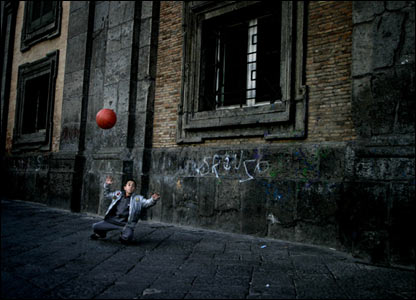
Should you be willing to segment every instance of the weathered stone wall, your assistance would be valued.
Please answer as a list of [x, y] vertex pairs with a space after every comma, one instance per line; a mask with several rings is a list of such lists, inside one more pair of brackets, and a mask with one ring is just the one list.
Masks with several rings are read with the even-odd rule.
[[352, 115], [358, 138], [354, 158], [354, 172], [353, 181], [344, 190], [346, 229], [351, 232], [351, 237], [345, 240], [371, 256], [373, 260], [407, 261], [414, 264], [415, 254], [415, 241], [409, 237], [414, 235], [415, 185], [415, 56], [414, 40], [415, 16], [415, 3], [403, 1], [397, 2], [366, 1], [353, 3], [352, 85]]
[[255, 138], [210, 140], [199, 146], [178, 148], [175, 142], [175, 126], [181, 86], [181, 67], [182, 50], [179, 46], [181, 38], [181, 6], [174, 2], [163, 2], [161, 8], [155, 105], [154, 144], [152, 159], [151, 187], [163, 193], [162, 204], [152, 210], [152, 217], [163, 221], [294, 240], [312, 242], [346, 248], [355, 254], [377, 261], [398, 261], [402, 258], [414, 259], [414, 243], [405, 237], [414, 207], [414, 153], [414, 93], [414, 46], [414, 4], [410, 2], [362, 2], [356, 3], [315, 1], [308, 5], [306, 83], [309, 89], [308, 136], [304, 141], [265, 142], [261, 137]]
[[344, 143], [328, 143], [309, 145], [300, 144], [274, 145], [215, 147], [172, 149], [155, 149], [152, 154], [151, 190], [160, 191], [163, 198], [161, 204], [153, 208], [149, 217], [166, 222], [217, 229], [247, 234], [329, 245], [335, 247], [341, 247], [337, 239], [339, 228], [339, 200], [342, 194], [347, 162]]
[[[151, 128], [153, 113], [155, 54], [158, 13], [158, 4], [151, 2], [132, 2], [128, 1], [114, 2], [89, 3], [89, 16], [82, 7], [85, 3], [74, 3], [73, 22], [80, 34], [74, 37], [73, 51], [67, 62], [71, 65], [73, 59], [83, 57], [79, 70], [72, 68], [71, 73], [68, 72], [66, 89], [67, 111], [63, 126], [61, 148], [62, 162], [66, 162], [66, 157], [73, 155], [74, 167], [68, 171], [74, 174], [72, 182], [72, 192], [79, 190], [75, 197], [71, 196], [73, 209], [103, 214], [109, 203], [103, 203], [102, 188], [106, 175], [113, 176], [116, 188], [120, 188], [128, 176], [136, 178], [139, 188], [146, 188], [148, 165], [145, 158], [146, 152], [151, 135]], [[104, 130], [98, 127], [95, 120], [96, 113], [103, 108], [113, 109], [117, 114], [117, 124], [110, 130]], [[79, 99], [75, 106], [72, 102], [75, 98]]]
[[151, 217], [162, 221], [286, 239], [313, 242], [340, 247], [338, 240], [339, 225], [337, 220], [338, 204], [343, 188], [346, 143], [328, 143], [324, 149], [329, 153], [323, 153], [323, 145], [317, 142], [326, 140], [335, 141], [355, 139], [351, 118], [351, 93], [350, 68], [351, 64], [352, 6], [350, 2], [313, 2], [308, 9], [308, 20], [306, 80], [309, 90], [309, 122], [307, 139], [302, 142], [287, 141], [278, 143], [267, 142], [262, 138], [208, 140], [205, 144], [178, 148], [176, 141], [176, 130], [182, 78], [182, 4], [178, 2], [161, 2], [155, 105], [154, 133], [150, 184], [153, 190], [160, 191], [163, 196], [162, 204], [152, 210]]
[[415, 175], [414, 146], [403, 146], [399, 148], [372, 146], [361, 141], [347, 142], [323, 142], [315, 144], [298, 143], [267, 145], [236, 145], [207, 147], [163, 148], [153, 150], [149, 190], [162, 193], [162, 201], [148, 212], [148, 217], [153, 220], [190, 226], [201, 227], [323, 245], [349, 251], [358, 257], [380, 262], [412, 264], [414, 257], [414, 241], [408, 237], [413, 231], [413, 221], [415, 186]]
[[87, 70], [90, 60], [86, 59], [90, 54], [90, 50], [91, 44], [88, 40], [91, 35], [89, 32], [91, 25], [93, 14], [93, 10], [89, 2], [71, 2], [70, 8], [68, 29], [68, 41], [63, 97], [59, 152], [52, 155], [50, 163], [50, 177], [49, 184], [54, 187], [48, 195], [49, 201], [53, 202], [55, 206], [79, 211], [80, 203], [81, 181], [83, 177], [83, 168], [85, 161], [81, 152], [82, 144], [85, 139], [85, 108], [88, 103], [88, 97], [86, 92], [89, 86], [89, 70]]
[[[157, 24], [159, 11], [158, 4], [149, 1], [141, 3], [123, 1], [119, 2], [73, 2], [65, 4], [65, 24], [69, 21], [69, 25], [63, 29], [68, 41], [68, 48], [59, 61], [64, 65], [58, 70], [63, 74], [58, 78], [61, 83], [65, 70], [65, 82], [59, 86], [59, 95], [63, 95], [62, 106], [56, 105], [62, 118], [56, 118], [54, 130], [54, 144], [58, 151], [50, 153], [36, 153], [8, 154], [6, 159], [2, 160], [8, 173], [6, 186], [10, 187], [7, 193], [9, 197], [38, 201], [57, 207], [68, 209], [103, 213], [109, 203], [102, 203], [102, 186], [106, 175], [113, 175], [116, 187], [121, 187], [123, 181], [128, 177], [135, 177], [144, 190], [148, 180], [146, 174], [148, 169], [145, 147], [149, 147], [152, 134], [153, 109]], [[110, 130], [102, 130], [96, 125], [95, 118], [97, 112], [104, 107], [114, 109], [117, 114], [117, 124]], [[46, 45], [42, 43], [24, 55], [31, 57]], [[58, 96], [57, 103], [62, 100]]]
[[415, 61], [414, 42], [414, 2], [382, 2], [369, 2], [355, 3], [353, 19], [354, 24], [352, 73], [353, 79], [353, 92], [352, 96], [354, 121], [357, 132], [361, 137], [375, 139], [379, 136], [394, 136], [394, 140], [400, 140], [400, 136], [414, 132], [414, 113], [415, 109], [414, 92], [414, 65]]
[[[16, 27], [14, 41], [13, 60], [11, 64], [10, 85], [10, 92], [8, 99], [8, 110], [6, 139], [4, 149], [2, 149], [1, 164], [3, 195], [20, 199], [45, 203], [53, 205], [57, 203], [49, 203], [48, 196], [50, 190], [54, 188], [50, 186], [49, 182], [50, 160], [52, 153], [56, 153], [59, 149], [61, 126], [63, 94], [64, 78], [66, 66], [65, 60], [67, 47], [69, 14], [70, 8], [70, 3], [66, 1], [62, 3], [62, 13], [60, 34], [56, 38], [33, 45], [29, 51], [22, 52], [20, 46], [24, 15], [24, 11], [25, 1], [20, 1], [17, 5]], [[20, 153], [12, 152], [12, 142], [15, 123], [18, 74], [18, 67], [26, 63], [30, 63], [38, 60], [44, 58], [46, 54], [59, 49], [59, 56], [58, 60], [52, 128], [52, 133], [51, 152], [40, 152], [36, 153], [21, 151]], [[57, 189], [62, 184], [59, 181]], [[6, 99], [1, 99], [2, 103]]]

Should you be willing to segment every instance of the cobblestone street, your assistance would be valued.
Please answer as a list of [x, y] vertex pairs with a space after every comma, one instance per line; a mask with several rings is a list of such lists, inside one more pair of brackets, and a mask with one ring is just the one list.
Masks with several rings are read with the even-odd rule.
[[128, 246], [118, 243], [118, 232], [113, 232], [104, 240], [90, 240], [91, 226], [102, 217], [55, 209], [39, 204], [20, 201], [2, 200], [1, 205], [1, 299], [26, 298], [121, 299], [125, 298], [146, 299], [196, 299], [200, 298], [275, 299], [415, 299], [415, 269], [378, 267], [358, 262], [347, 254], [327, 248], [199, 229], [193, 229], [160, 223], [140, 222], [135, 231], [135, 242]]

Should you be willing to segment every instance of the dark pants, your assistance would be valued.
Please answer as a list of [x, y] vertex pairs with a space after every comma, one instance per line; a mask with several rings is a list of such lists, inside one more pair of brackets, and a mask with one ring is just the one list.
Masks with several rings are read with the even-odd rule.
[[107, 232], [114, 230], [120, 230], [121, 232], [121, 238], [125, 240], [131, 241], [133, 239], [134, 231], [133, 229], [126, 226], [116, 225], [108, 222], [104, 220], [97, 223], [94, 223], [92, 226], [94, 232], [102, 237], [106, 237]]

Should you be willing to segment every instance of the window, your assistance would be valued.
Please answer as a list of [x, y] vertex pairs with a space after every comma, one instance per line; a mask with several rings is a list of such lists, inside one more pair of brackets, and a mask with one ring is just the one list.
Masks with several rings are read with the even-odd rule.
[[227, 1], [191, 1], [184, 4], [184, 66], [181, 104], [179, 108], [178, 135], [178, 143], [200, 142], [208, 138], [251, 136], [263, 136], [267, 139], [280, 138], [300, 138], [305, 136], [306, 88], [303, 83], [304, 4], [300, 2], [256, 1], [241, 1], [237, 2]]
[[201, 94], [201, 108], [210, 109], [229, 108], [260, 105], [266, 103], [273, 103], [281, 99], [279, 69], [274, 66], [280, 66], [280, 34], [273, 34], [274, 29], [281, 27], [281, 2], [271, 2], [271, 4], [260, 6], [256, 9], [248, 8], [205, 21], [202, 30], [201, 68], [202, 72], [200, 80]]
[[23, 108], [22, 134], [27, 134], [40, 132], [44, 132], [46, 128], [47, 105], [49, 81], [50, 74], [48, 73], [32, 78], [28, 78], [25, 83], [24, 91]]
[[44, 150], [50, 150], [53, 114], [54, 97], [56, 77], [56, 71], [58, 59], [58, 51], [49, 54], [44, 58], [35, 62], [25, 64], [19, 67], [18, 76], [18, 87], [16, 103], [17, 103], [13, 144], [13, 150], [33, 149]]
[[21, 43], [21, 51], [25, 51], [35, 44], [43, 40], [54, 38], [60, 34], [60, 29], [62, 5], [60, 1], [26, 1], [24, 21], [23, 25]]

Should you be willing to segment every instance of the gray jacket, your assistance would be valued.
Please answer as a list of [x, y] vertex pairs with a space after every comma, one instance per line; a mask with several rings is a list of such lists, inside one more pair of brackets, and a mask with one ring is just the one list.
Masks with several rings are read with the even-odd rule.
[[[144, 209], [151, 207], [156, 204], [157, 200], [156, 202], [153, 198], [146, 199], [140, 195], [132, 194], [130, 197], [129, 218], [128, 216], [127, 226], [133, 229], [136, 226], [143, 208]], [[120, 200], [123, 194], [122, 191], [119, 190], [112, 192], [110, 187], [111, 185], [104, 183], [104, 197], [107, 199], [111, 198], [112, 201], [104, 216], [107, 216], [116, 203]]]

